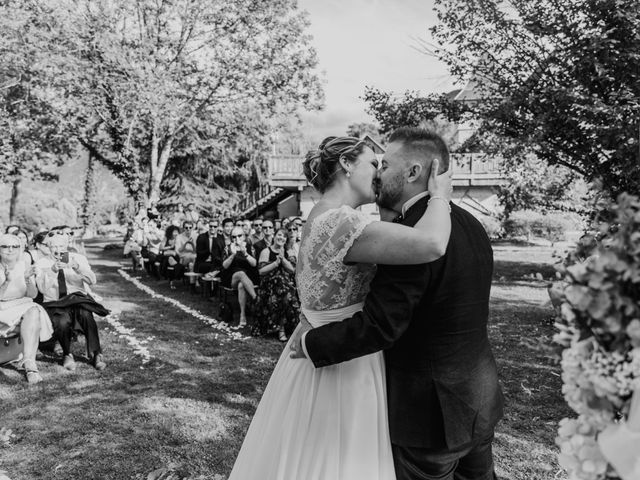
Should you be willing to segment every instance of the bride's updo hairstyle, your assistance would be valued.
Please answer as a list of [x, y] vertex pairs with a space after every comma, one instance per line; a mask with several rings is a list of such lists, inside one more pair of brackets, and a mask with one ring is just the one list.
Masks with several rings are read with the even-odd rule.
[[322, 194], [333, 184], [336, 175], [341, 168], [340, 159], [342, 158], [350, 162], [355, 162], [357, 158], [363, 151], [366, 145], [364, 141], [354, 137], [338, 137], [332, 136], [324, 139], [317, 149], [307, 153], [303, 164], [303, 171], [309, 183]]

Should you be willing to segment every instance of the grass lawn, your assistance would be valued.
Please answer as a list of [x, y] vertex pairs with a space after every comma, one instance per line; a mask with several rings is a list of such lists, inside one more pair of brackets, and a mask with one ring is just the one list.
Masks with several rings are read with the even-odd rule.
[[[161, 479], [215, 480], [227, 477], [262, 392], [283, 345], [273, 338], [234, 340], [192, 316], [137, 289], [118, 274], [117, 268], [129, 264], [121, 259], [118, 251], [103, 251], [98, 242], [89, 248], [89, 255], [100, 280], [94, 291], [103, 297], [106, 306], [121, 312], [118, 320], [137, 340], [146, 341], [151, 359], [145, 364], [127, 340], [109, 322], [98, 318], [107, 369], [99, 373], [84, 361], [84, 339], [73, 345], [80, 362], [75, 372], [67, 372], [52, 357], [44, 357], [38, 362], [45, 381], [35, 386], [28, 386], [20, 373], [9, 367], [0, 368], [0, 428], [11, 429], [14, 435], [8, 438], [0, 433], [0, 468], [13, 480], [146, 479], [152, 471], [166, 469]], [[562, 400], [559, 368], [552, 350], [548, 348], [553, 331], [550, 307], [541, 305], [546, 301], [546, 282], [534, 279], [530, 274], [541, 273], [546, 279], [554, 275], [550, 248], [496, 246], [496, 269], [490, 329], [506, 399], [505, 417], [497, 429], [495, 448], [498, 476], [508, 480], [541, 480], [567, 478], [557, 465], [554, 441], [557, 422], [570, 413]], [[181, 285], [172, 291], [166, 282], [142, 278], [144, 284], [209, 316], [217, 317], [217, 305]]]

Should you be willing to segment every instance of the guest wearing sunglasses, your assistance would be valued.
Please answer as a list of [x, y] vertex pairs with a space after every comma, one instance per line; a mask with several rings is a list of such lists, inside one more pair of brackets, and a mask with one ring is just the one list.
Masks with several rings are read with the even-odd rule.
[[252, 300], [256, 299], [255, 285], [257, 282], [257, 259], [253, 246], [246, 242], [246, 237], [242, 227], [234, 227], [231, 233], [231, 243], [225, 249], [224, 253], [222, 282], [224, 287], [238, 289], [238, 300], [240, 307], [240, 314], [239, 327], [245, 327], [247, 322], [246, 315], [247, 295]]
[[0, 337], [5, 337], [19, 332], [23, 347], [23, 360], [22, 365], [25, 371], [27, 382], [36, 383], [42, 381], [36, 362], [36, 354], [39, 342], [49, 340], [53, 334], [53, 326], [45, 310], [40, 306], [33, 302], [38, 292], [35, 279], [36, 268], [30, 264], [30, 260], [24, 254], [20, 239], [16, 235], [5, 234], [0, 237]]
[[253, 228], [253, 232], [250, 236], [249, 239], [252, 244], [255, 245], [263, 238], [262, 226], [263, 224], [263, 220], [260, 216], [259, 218], [255, 219], [252, 224]]
[[270, 220], [264, 220], [261, 225], [262, 235], [261, 239], [254, 243], [255, 250], [257, 254], [261, 254], [261, 252], [272, 245], [274, 237], [274, 223]]

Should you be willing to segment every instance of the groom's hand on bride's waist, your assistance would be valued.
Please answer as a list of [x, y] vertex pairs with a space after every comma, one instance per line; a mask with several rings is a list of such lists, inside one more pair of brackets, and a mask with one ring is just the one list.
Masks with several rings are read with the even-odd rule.
[[304, 334], [308, 331], [313, 328], [304, 315], [305, 314], [300, 314], [300, 321], [298, 326], [293, 333], [292, 337], [290, 344], [290, 358], [294, 359], [303, 358], [308, 358], [303, 346]]

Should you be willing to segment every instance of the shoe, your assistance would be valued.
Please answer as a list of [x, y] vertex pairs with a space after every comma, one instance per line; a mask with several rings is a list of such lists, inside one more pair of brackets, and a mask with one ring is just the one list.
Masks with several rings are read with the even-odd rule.
[[239, 320], [238, 328], [242, 328], [247, 326], [247, 322], [246, 317], [241, 317]]
[[38, 371], [37, 366], [35, 361], [31, 360], [25, 360], [23, 363], [23, 367], [25, 370], [27, 383], [34, 384], [41, 382], [43, 380], [41, 376]]
[[75, 371], [76, 369], [76, 363], [72, 354], [67, 354], [69, 355], [64, 356], [63, 363], [63, 367], [68, 370], [71, 371]]
[[35, 384], [39, 383], [44, 380], [43, 379], [37, 370], [35, 371], [27, 371], [26, 374], [26, 378], [28, 383], [31, 384]]
[[279, 330], [278, 335], [278, 337], [279, 341], [284, 342], [288, 341], [288, 338], [284, 330]]
[[56, 343], [54, 347], [53, 352], [56, 356], [61, 357], [63, 356], [63, 351], [61, 346], [56, 342]]
[[93, 361], [93, 365], [95, 369], [101, 371], [105, 369], [107, 365], [104, 361], [103, 356], [103, 355], [99, 353], [94, 355]]

